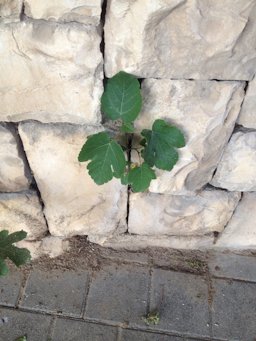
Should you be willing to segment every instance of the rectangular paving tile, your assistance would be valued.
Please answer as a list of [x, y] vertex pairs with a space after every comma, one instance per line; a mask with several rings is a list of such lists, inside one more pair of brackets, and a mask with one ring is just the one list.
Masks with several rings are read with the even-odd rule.
[[224, 338], [229, 340], [248, 341], [255, 341], [256, 337], [256, 284], [216, 279], [213, 283], [214, 292], [212, 310], [213, 308], [213, 335], [218, 338]]
[[76, 321], [64, 319], [58, 319], [55, 326], [52, 339], [54, 341], [113, 341], [117, 341], [117, 328], [113, 327], [97, 324]]
[[181, 337], [166, 335], [155, 333], [146, 332], [131, 330], [123, 330], [122, 333], [121, 337], [121, 341], [168, 341], [186, 341], [186, 339]]
[[47, 272], [36, 270], [30, 276], [25, 292], [24, 298], [21, 305], [23, 307], [39, 310], [62, 313], [74, 316], [81, 316], [83, 304], [85, 297], [89, 280], [89, 276], [87, 272], [80, 272], [55, 270], [52, 272]]
[[87, 317], [120, 322], [130, 322], [143, 323], [142, 318], [146, 313], [148, 289], [149, 285], [149, 275], [148, 270], [134, 265], [123, 265], [119, 267], [113, 265], [105, 268], [96, 274], [91, 284], [89, 292], [86, 313]]
[[204, 278], [195, 275], [162, 270], [157, 269], [153, 271], [152, 284], [151, 310], [157, 310], [160, 315], [160, 320], [157, 328], [171, 331], [175, 331], [202, 336], [209, 336], [209, 323], [208, 300], [208, 293], [207, 284]]
[[210, 258], [209, 265], [210, 270], [213, 275], [217, 277], [224, 277], [228, 278], [239, 279], [247, 281], [256, 281], [256, 257], [246, 256], [231, 254], [215, 254]]
[[21, 285], [23, 277], [22, 273], [18, 271], [10, 271], [8, 275], [4, 277], [0, 277], [0, 304], [10, 306], [15, 306], [17, 302]]
[[35, 314], [13, 310], [0, 308], [0, 341], [15, 341], [19, 337], [27, 335], [27, 341], [48, 341], [48, 335], [50, 326], [51, 318], [50, 316], [44, 316], [39, 314]]

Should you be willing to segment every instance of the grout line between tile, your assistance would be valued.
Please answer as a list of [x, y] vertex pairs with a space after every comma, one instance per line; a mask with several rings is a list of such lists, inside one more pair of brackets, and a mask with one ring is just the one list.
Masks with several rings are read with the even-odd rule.
[[92, 281], [93, 275], [94, 275], [94, 271], [92, 271], [89, 273], [89, 277], [85, 292], [84, 302], [83, 303], [82, 310], [81, 314], [83, 320], [84, 319], [86, 318], [86, 311], [87, 305], [89, 294], [90, 289]]
[[20, 307], [20, 305], [22, 302], [24, 298], [25, 293], [27, 285], [29, 279], [31, 274], [31, 270], [29, 271], [24, 273], [24, 275], [20, 288], [18, 297], [16, 302], [15, 307], [16, 308]]

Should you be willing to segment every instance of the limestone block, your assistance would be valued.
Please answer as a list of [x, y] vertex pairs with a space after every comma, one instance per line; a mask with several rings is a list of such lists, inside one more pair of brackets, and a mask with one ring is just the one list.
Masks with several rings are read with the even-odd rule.
[[56, 0], [52, 1], [40, 0], [25, 0], [25, 14], [30, 17], [34, 19], [41, 19], [54, 21], [67, 22], [79, 22], [84, 24], [97, 25], [99, 24], [101, 12], [101, 6], [102, 0]]
[[253, 193], [244, 193], [242, 199], [238, 205], [236, 210], [232, 218], [222, 234], [216, 243], [216, 247], [238, 249], [256, 249], [256, 223], [255, 225], [256, 217], [256, 193], [252, 192]]
[[22, 9], [22, 0], [0, 0], [0, 23], [5, 23], [16, 22], [20, 20], [20, 16]]
[[166, 78], [244, 80], [252, 79], [255, 73], [256, 61], [256, 11], [255, 0], [227, 0], [223, 1], [203, 0], [156, 0], [152, 1], [144, 0], [109, 0], [108, 3], [105, 30], [106, 54], [106, 73], [108, 77], [113, 76], [117, 71], [122, 70], [133, 73], [142, 78]]
[[128, 229], [130, 233], [138, 235], [157, 236], [165, 235], [180, 236], [196, 236], [205, 235], [216, 231], [221, 232], [231, 217], [236, 206], [240, 198], [240, 193], [235, 192], [231, 193], [221, 190], [213, 190], [209, 189], [201, 192], [197, 195], [193, 196], [176, 196], [147, 193], [131, 194], [130, 199], [130, 204]]
[[249, 83], [245, 98], [242, 107], [241, 112], [238, 119], [238, 124], [243, 125], [244, 127], [256, 129], [256, 78], [253, 79], [255, 80], [253, 80]]
[[123, 249], [131, 251], [135, 251], [144, 249], [150, 247], [165, 248], [191, 250], [205, 250], [211, 248], [213, 244], [214, 240], [214, 236], [163, 236], [152, 236], [136, 235], [125, 234], [113, 237], [108, 239], [101, 244], [105, 247], [109, 247], [115, 249]]
[[5, 125], [0, 125], [0, 183], [0, 192], [16, 192], [28, 189], [31, 181], [31, 179], [28, 168], [24, 161], [24, 155], [22, 154], [21, 147], [18, 140], [15, 137], [15, 133]]
[[22, 230], [28, 232], [27, 239], [32, 240], [38, 239], [44, 236], [47, 232], [47, 228], [45, 220], [43, 215], [42, 208], [37, 195], [36, 191], [23, 191], [25, 192], [13, 193], [4, 193], [0, 194], [0, 229], [2, 230], [7, 229], [10, 233]]
[[213, 186], [224, 188], [230, 191], [256, 191], [256, 132], [237, 132], [232, 136], [230, 141], [225, 149], [221, 160], [219, 164], [216, 172], [211, 182]]
[[32, 259], [33, 260], [43, 256], [47, 256], [51, 258], [54, 258], [59, 256], [63, 254], [64, 252], [69, 250], [69, 241], [62, 238], [50, 236], [48, 236], [39, 241], [34, 241], [24, 240], [20, 242], [17, 243], [17, 246], [22, 248], [26, 248], [30, 251]]
[[37, 123], [25, 123], [20, 125], [19, 130], [25, 149], [45, 206], [44, 211], [48, 224], [50, 233], [55, 236], [59, 236], [88, 235], [92, 234], [104, 236], [105, 235], [110, 235], [117, 230], [124, 231], [126, 228], [126, 216], [127, 188], [116, 179], [104, 185], [100, 186], [96, 185], [90, 177], [86, 169], [86, 164], [78, 162], [78, 154], [88, 135], [99, 131], [99, 128], [77, 126], [64, 124], [52, 125], [48, 125]]
[[242, 82], [231, 82], [172, 80], [163, 79], [163, 80], [148, 79], [143, 81], [142, 86], [143, 106], [142, 111], [136, 124], [136, 130], [139, 132], [145, 128], [151, 129], [153, 121], [159, 118], [164, 119], [170, 123], [176, 125], [184, 132], [186, 139], [186, 147], [178, 150], [180, 157], [179, 161], [174, 167], [171, 172], [157, 170], [157, 180], [152, 181], [150, 188], [151, 192], [159, 193], [180, 194], [189, 194], [189, 192], [201, 189], [205, 184], [209, 182], [221, 156], [223, 149], [231, 135], [239, 112], [244, 93]]
[[34, 22], [26, 21], [20, 23], [2, 26], [0, 28], [0, 99], [1, 103], [0, 114], [0, 121], [17, 121], [33, 119], [45, 122], [63, 122], [95, 124], [100, 122], [100, 115], [99, 102], [102, 91], [102, 58], [99, 48], [101, 37], [94, 26], [86, 26], [73, 23], [69, 25], [42, 21]]

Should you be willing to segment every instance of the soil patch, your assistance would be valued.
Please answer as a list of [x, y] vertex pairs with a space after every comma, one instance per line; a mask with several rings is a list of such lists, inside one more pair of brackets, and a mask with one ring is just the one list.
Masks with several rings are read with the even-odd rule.
[[148, 248], [138, 251], [117, 250], [99, 246], [99, 245], [88, 242], [86, 236], [78, 236], [70, 239], [70, 249], [62, 255], [55, 258], [49, 258], [47, 255], [35, 260], [26, 266], [22, 267], [23, 271], [27, 271], [33, 268], [44, 271], [61, 270], [65, 271], [70, 270], [86, 269], [96, 272], [98, 271], [107, 265], [115, 263], [119, 265], [130, 263], [136, 263], [142, 266], [148, 266], [183, 272], [187, 272], [201, 275], [206, 273], [208, 269], [207, 264], [208, 254], [203, 252], [187, 250], [180, 250], [157, 248]]

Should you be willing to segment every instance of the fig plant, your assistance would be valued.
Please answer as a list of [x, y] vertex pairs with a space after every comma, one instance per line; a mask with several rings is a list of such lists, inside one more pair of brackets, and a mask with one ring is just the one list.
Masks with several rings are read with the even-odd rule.
[[[142, 104], [142, 98], [140, 90], [140, 82], [132, 75], [122, 71], [117, 74], [108, 80], [106, 87], [101, 99], [101, 106], [102, 110], [108, 119], [121, 121], [120, 131], [128, 136], [128, 142], [126, 146], [122, 146], [107, 132], [101, 132], [88, 136], [86, 141], [79, 154], [78, 159], [81, 162], [89, 161], [87, 167], [89, 174], [96, 184], [101, 185], [113, 179], [113, 177], [120, 179], [123, 185], [129, 185], [134, 192], [142, 192], [148, 189], [152, 180], [156, 178], [154, 167], [164, 170], [170, 171], [178, 161], [179, 156], [176, 149], [185, 146], [185, 139], [183, 133], [176, 127], [161, 119], [156, 119], [153, 124], [151, 129], [145, 129], [141, 131], [140, 146], [132, 146], [132, 138], [135, 133], [134, 122], [137, 118], [141, 110]], [[135, 149], [139, 156], [139, 163], [129, 159], [132, 157], [131, 149]]]
[[16, 247], [14, 244], [26, 238], [27, 234], [25, 231], [20, 231], [9, 234], [10, 233], [6, 230], [2, 230], [1, 232], [0, 230], [0, 276], [2, 276], [7, 275], [8, 271], [7, 263], [4, 261], [8, 258], [18, 267], [24, 264], [31, 259], [30, 253], [28, 249]]

